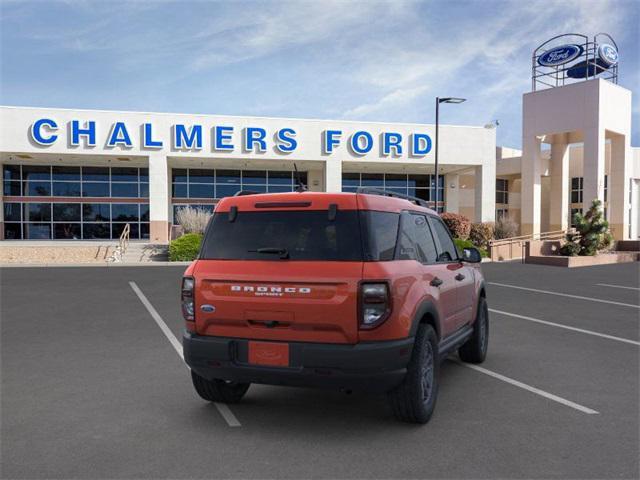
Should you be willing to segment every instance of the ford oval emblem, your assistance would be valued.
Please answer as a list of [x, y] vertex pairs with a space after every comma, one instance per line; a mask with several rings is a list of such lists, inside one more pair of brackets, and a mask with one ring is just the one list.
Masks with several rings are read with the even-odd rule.
[[200, 307], [203, 312], [212, 313], [216, 311], [215, 307], [211, 305], [205, 304]]
[[548, 50], [538, 57], [538, 65], [550, 67], [561, 65], [569, 62], [580, 56], [584, 50], [582, 46], [571, 44], [568, 44], [560, 46]]
[[609, 44], [601, 44], [598, 49], [598, 58], [608, 66], [614, 66], [618, 61], [618, 53], [617, 49], [613, 46]]

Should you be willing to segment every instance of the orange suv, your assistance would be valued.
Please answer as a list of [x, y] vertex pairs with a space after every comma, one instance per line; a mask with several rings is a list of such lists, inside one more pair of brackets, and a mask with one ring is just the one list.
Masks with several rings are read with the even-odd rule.
[[183, 340], [185, 361], [189, 364], [196, 393], [210, 402], [239, 402], [252, 383], [276, 385], [324, 387], [386, 393], [397, 419], [426, 424], [434, 411], [438, 390], [440, 361], [456, 350], [463, 361], [479, 363], [485, 359], [488, 341], [488, 310], [479, 252], [472, 248], [458, 252], [448, 230], [438, 215], [421, 200], [374, 189], [362, 189], [357, 193], [327, 193], [301, 192], [270, 194], [242, 194], [221, 199], [207, 228], [198, 259], [187, 268], [182, 283], [182, 311], [187, 324]]

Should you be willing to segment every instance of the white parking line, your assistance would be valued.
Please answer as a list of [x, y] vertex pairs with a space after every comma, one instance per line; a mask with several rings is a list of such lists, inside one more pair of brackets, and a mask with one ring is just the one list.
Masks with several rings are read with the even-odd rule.
[[546, 398], [579, 411], [588, 414], [599, 414], [599, 412], [550, 393], [545, 391], [518, 381], [474, 364], [464, 363], [454, 359], [453, 362], [457, 364], [474, 370], [505, 382], [528, 391]]
[[489, 309], [490, 312], [525, 320], [537, 323], [556, 327], [604, 338], [634, 345], [640, 346], [640, 342], [632, 340], [600, 333], [584, 329], [578, 328], [556, 323], [516, 314], [494, 309]]
[[597, 286], [602, 286], [614, 288], [626, 289], [640, 291], [640, 288], [636, 287], [625, 286], [619, 285], [610, 284], [598, 283]]
[[630, 304], [595, 298], [562, 293], [544, 290], [525, 287], [512, 285], [493, 282], [489, 282], [490, 285], [500, 286], [503, 287], [535, 292], [577, 299], [595, 302], [610, 304], [640, 309], [640, 305]]
[[[182, 360], [184, 361], [183, 350], [181, 343], [175, 336], [166, 324], [162, 318], [140, 289], [135, 282], [130, 281], [129, 284], [156, 323], [160, 328]], [[241, 424], [227, 405], [222, 403], [214, 402], [214, 404], [221, 415], [230, 427], [240, 427]]]

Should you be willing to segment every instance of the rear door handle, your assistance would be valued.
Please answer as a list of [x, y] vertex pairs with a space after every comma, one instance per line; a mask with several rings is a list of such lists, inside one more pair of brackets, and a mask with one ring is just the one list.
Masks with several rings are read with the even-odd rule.
[[460, 273], [455, 276], [455, 280], [460, 281], [464, 280], [465, 279], [465, 275], [464, 275]]
[[443, 280], [437, 277], [435, 277], [431, 280], [430, 284], [431, 286], [438, 287], [443, 284]]

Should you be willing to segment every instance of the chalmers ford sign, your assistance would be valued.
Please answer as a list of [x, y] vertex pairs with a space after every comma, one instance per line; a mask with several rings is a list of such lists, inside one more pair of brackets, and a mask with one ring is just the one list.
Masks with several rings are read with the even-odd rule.
[[[146, 150], [157, 150], [167, 148], [178, 151], [198, 151], [209, 149], [219, 152], [232, 152], [236, 151], [261, 153], [271, 150], [280, 155], [293, 154], [299, 147], [296, 129], [287, 126], [271, 131], [259, 126], [250, 126], [239, 129], [229, 125], [173, 124], [169, 131], [161, 131], [152, 123], [146, 123], [133, 125], [123, 121], [116, 121], [108, 125], [99, 125], [93, 120], [85, 121], [73, 120], [65, 124], [52, 118], [38, 118], [30, 125], [29, 132], [30, 138], [37, 146], [44, 147], [53, 145], [60, 141], [61, 130], [65, 128], [69, 146], [75, 147], [95, 147], [99, 141], [107, 148], [129, 149], [134, 147], [134, 133], [139, 132], [139, 148]], [[377, 147], [380, 154], [386, 156], [408, 154], [415, 157], [426, 156], [432, 150], [432, 139], [428, 134], [417, 132], [403, 135], [397, 132], [383, 132], [379, 136], [365, 130], [359, 130], [345, 135], [342, 129], [326, 129], [321, 132], [322, 154], [327, 155], [333, 154], [337, 147], [344, 143], [354, 155], [363, 156], [375, 152]]]

